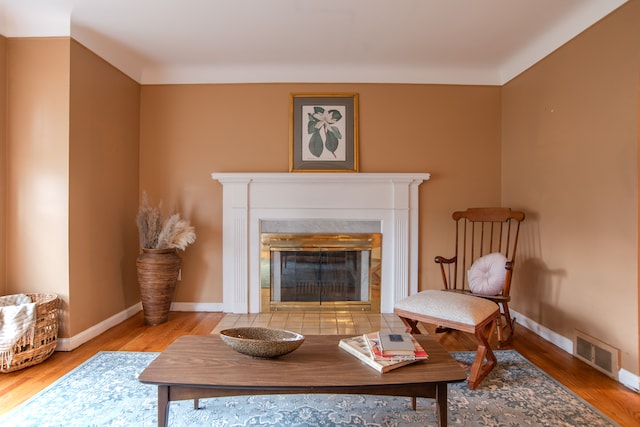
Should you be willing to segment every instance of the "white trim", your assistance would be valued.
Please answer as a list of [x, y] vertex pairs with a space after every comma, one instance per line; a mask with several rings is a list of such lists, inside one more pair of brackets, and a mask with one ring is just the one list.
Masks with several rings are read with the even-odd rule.
[[[185, 64], [170, 66], [159, 64], [146, 64], [127, 74], [142, 85], [165, 84], [210, 84], [261, 83], [377, 83], [400, 84], [440, 84], [463, 85], [501, 85], [501, 74], [498, 68], [482, 66], [472, 67], [468, 66], [452, 67], [432, 66], [428, 65], [378, 64], [374, 67], [370, 65], [334, 64], [323, 66], [318, 64], [290, 66], [290, 64], [256, 64], [251, 66], [216, 64], [197, 65]], [[133, 68], [130, 64], [118, 62], [113, 48], [101, 55], [121, 69], [126, 67]], [[87, 40], [84, 45], [96, 46]]]
[[640, 378], [636, 375], [624, 369], [620, 369], [618, 373], [618, 381], [622, 384], [631, 389], [637, 392], [640, 392]]
[[70, 351], [76, 348], [99, 335], [109, 329], [121, 323], [143, 309], [140, 301], [138, 303], [124, 310], [72, 337], [68, 338], [58, 338], [57, 342], [56, 351]]
[[513, 317], [517, 318], [517, 324], [523, 326], [532, 331], [541, 337], [571, 354], [573, 354], [573, 340], [565, 337], [551, 330], [528, 318], [522, 314], [510, 308]]
[[223, 303], [211, 303], [177, 302], [173, 302], [171, 306], [171, 311], [182, 312], [223, 312]]
[[[528, 318], [522, 314], [512, 309], [510, 309], [513, 318], [517, 318], [517, 324], [525, 327], [544, 339], [559, 347], [573, 356], [573, 340], [565, 337], [551, 330]], [[618, 372], [618, 382], [631, 389], [637, 392], [640, 391], [640, 377], [624, 369], [620, 369]]]

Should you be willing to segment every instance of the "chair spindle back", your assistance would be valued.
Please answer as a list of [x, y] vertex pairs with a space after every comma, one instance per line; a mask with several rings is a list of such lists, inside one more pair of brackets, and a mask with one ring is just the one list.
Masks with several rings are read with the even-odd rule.
[[468, 290], [467, 272], [475, 260], [490, 253], [501, 252], [507, 259], [507, 279], [503, 293], [508, 296], [511, 276], [515, 260], [520, 224], [524, 217], [524, 212], [513, 211], [509, 208], [470, 208], [465, 211], [458, 211], [451, 214], [456, 226], [455, 259], [449, 265], [448, 278], [444, 278], [448, 289]]

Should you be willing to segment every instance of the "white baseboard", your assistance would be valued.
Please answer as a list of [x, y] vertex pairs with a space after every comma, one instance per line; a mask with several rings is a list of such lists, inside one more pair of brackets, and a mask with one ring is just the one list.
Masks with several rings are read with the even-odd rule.
[[624, 369], [620, 369], [618, 376], [618, 381], [622, 384], [631, 389], [637, 392], [640, 392], [640, 380], [638, 376]]
[[[511, 316], [517, 318], [518, 325], [521, 325], [532, 331], [544, 339], [559, 347], [573, 356], [573, 340], [565, 337], [541, 325], [518, 312], [511, 309]], [[640, 390], [640, 377], [624, 369], [620, 369], [618, 373], [618, 382], [631, 389], [637, 392]]]
[[[120, 312], [82, 332], [69, 338], [58, 338], [57, 342], [56, 351], [70, 351], [90, 340], [96, 337], [107, 330], [131, 317], [143, 309], [140, 302]], [[188, 303], [174, 302], [171, 307], [171, 311], [208, 312], [222, 312], [222, 303]]]
[[571, 354], [573, 354], [573, 340], [565, 337], [541, 325], [518, 312], [511, 309], [511, 316], [517, 318], [517, 324], [523, 326], [532, 331], [541, 337]]
[[223, 312], [223, 303], [193, 303], [177, 302], [173, 302], [171, 306], [171, 311], [190, 312]]
[[69, 338], [58, 338], [57, 342], [56, 351], [70, 351], [90, 340], [134, 315], [143, 308], [140, 302], [122, 311], [78, 334]]

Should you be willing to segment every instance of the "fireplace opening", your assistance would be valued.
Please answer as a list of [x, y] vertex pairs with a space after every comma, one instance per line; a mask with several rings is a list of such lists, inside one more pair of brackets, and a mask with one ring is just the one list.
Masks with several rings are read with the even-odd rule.
[[380, 233], [327, 234], [287, 233], [261, 233], [260, 269], [262, 301], [261, 299], [261, 312], [289, 310], [365, 311], [380, 312], [380, 298], [381, 258]]

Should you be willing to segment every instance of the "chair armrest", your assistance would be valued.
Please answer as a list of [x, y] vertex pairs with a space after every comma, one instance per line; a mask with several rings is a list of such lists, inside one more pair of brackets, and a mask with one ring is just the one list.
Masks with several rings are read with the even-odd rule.
[[437, 256], [434, 258], [434, 262], [440, 264], [450, 264], [455, 262], [457, 257], [450, 258], [446, 258], [442, 256]]

